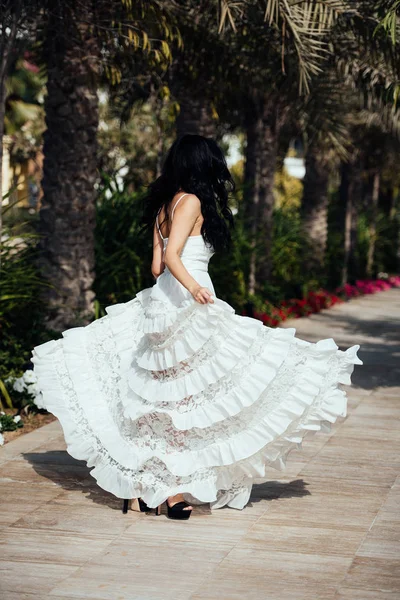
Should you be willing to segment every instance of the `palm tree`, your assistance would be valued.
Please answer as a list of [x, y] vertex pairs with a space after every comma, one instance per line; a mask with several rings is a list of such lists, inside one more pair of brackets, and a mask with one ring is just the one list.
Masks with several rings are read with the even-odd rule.
[[304, 143], [306, 172], [303, 181], [303, 192], [301, 206], [302, 226], [305, 236], [309, 241], [314, 252], [306, 254], [304, 267], [315, 277], [319, 279], [323, 278], [325, 271], [325, 259], [328, 236], [329, 183], [341, 160], [345, 161], [349, 158], [348, 147], [348, 129], [345, 122], [350, 106], [349, 98], [353, 97], [354, 93], [338, 74], [337, 69], [336, 57], [329, 57], [326, 63], [324, 73], [315, 83], [312, 94], [299, 103], [299, 124]]
[[40, 213], [39, 232], [42, 236], [40, 265], [42, 273], [52, 286], [45, 291], [49, 309], [48, 322], [56, 330], [90, 318], [94, 295], [91, 289], [94, 276], [93, 232], [95, 219], [94, 206], [97, 159], [96, 135], [98, 124], [98, 106], [97, 89], [100, 59], [100, 49], [97, 36], [92, 26], [93, 20], [91, 5], [74, 1], [66, 3], [57, 2], [49, 9], [44, 50], [48, 75], [45, 105], [47, 130], [44, 135], [43, 198]]
[[[361, 137], [359, 131], [354, 138], [354, 125], [364, 130], [371, 116], [387, 112], [387, 104], [393, 107], [395, 83], [398, 79], [397, 48], [392, 49], [382, 32], [375, 32], [379, 20], [375, 5], [363, 3], [364, 14], [359, 13], [338, 20], [337, 27], [332, 30], [331, 41], [334, 53], [325, 63], [324, 74], [314, 86], [313, 93], [302, 106], [302, 122], [306, 140], [306, 172], [302, 205], [303, 227], [314, 247], [313, 265], [307, 264], [307, 268], [314, 266], [318, 275], [323, 274], [327, 237], [328, 190], [329, 177], [340, 159], [344, 163], [341, 171], [343, 178], [339, 197], [342, 204], [342, 216], [338, 225], [344, 232], [345, 255], [342, 277], [347, 277], [348, 261], [354, 262], [355, 211], [358, 203], [349, 196], [355, 190], [359, 191], [360, 186], [352, 181], [352, 175], [358, 173], [357, 160], [361, 153], [355, 139], [360, 143]], [[377, 178], [374, 192], [371, 196], [377, 203]], [[393, 114], [392, 125], [397, 118]]]
[[312, 92], [315, 79], [321, 75], [321, 69], [330, 53], [328, 45], [330, 33], [339, 15], [349, 8], [345, 2], [325, 2], [324, 7], [318, 2], [289, 2], [272, 0], [267, 3], [266, 10], [263, 16], [269, 26], [260, 31], [261, 14], [254, 9], [243, 17], [243, 36], [247, 37], [242, 46], [240, 55], [241, 61], [247, 60], [248, 78], [243, 77], [243, 83], [251, 91], [247, 96], [246, 103], [249, 108], [245, 122], [247, 134], [245, 189], [248, 212], [256, 222], [252, 228], [254, 249], [250, 267], [249, 292], [253, 293], [270, 279], [271, 269], [272, 217], [275, 202], [273, 192], [274, 175], [276, 170], [279, 142], [282, 130], [296, 110], [299, 95]]
[[[48, 1], [46, 7], [45, 38], [43, 50], [48, 76], [45, 106], [47, 130], [44, 136], [44, 151], [43, 198], [40, 214], [39, 232], [41, 236], [41, 250], [40, 265], [43, 276], [52, 284], [45, 293], [44, 300], [49, 307], [47, 324], [57, 331], [79, 323], [86, 323], [93, 317], [93, 294], [94, 266], [95, 185], [97, 173], [98, 88], [101, 74], [105, 73], [114, 84], [120, 80], [124, 56], [138, 50], [153, 51], [150, 36], [143, 30], [149, 14], [149, 29], [155, 29], [157, 22], [169, 34], [162, 10], [156, 13], [157, 3], [108, 1], [101, 1], [96, 4], [73, 0], [52, 2]], [[161, 38], [155, 51], [167, 53], [169, 45]]]

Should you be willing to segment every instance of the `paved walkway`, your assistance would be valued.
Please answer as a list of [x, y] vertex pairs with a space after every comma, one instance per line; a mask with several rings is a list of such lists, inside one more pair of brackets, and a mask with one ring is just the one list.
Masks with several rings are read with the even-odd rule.
[[319, 433], [304, 440], [303, 451], [292, 451], [285, 473], [271, 470], [271, 482], [256, 487], [250, 504], [242, 511], [223, 509], [210, 514], [207, 509], [197, 509], [187, 524], [132, 512], [122, 515], [119, 501], [96, 486], [85, 464], [74, 460], [66, 452], [59, 424], [55, 422], [19, 438], [0, 449], [0, 529], [1, 541], [0, 587], [2, 600], [66, 600], [91, 598], [97, 600], [260, 600], [393, 600], [400, 597], [400, 290], [391, 290], [344, 304], [318, 315], [286, 324], [297, 327], [299, 337], [311, 340], [332, 336], [344, 348], [360, 342], [365, 366], [356, 368], [349, 397], [349, 416], [328, 434]]

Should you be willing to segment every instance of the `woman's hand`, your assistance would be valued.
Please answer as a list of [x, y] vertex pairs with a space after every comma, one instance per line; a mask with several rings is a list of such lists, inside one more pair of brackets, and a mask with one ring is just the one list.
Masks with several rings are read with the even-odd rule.
[[212, 293], [208, 288], [198, 285], [191, 289], [190, 291], [195, 301], [201, 304], [211, 303], [215, 303], [212, 297]]

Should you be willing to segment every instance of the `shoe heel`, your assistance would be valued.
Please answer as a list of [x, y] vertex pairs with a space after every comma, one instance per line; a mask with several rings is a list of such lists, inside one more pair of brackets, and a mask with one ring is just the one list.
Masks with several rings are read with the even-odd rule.
[[126, 514], [128, 512], [129, 504], [129, 499], [123, 499], [123, 503], [122, 510], [123, 514]]
[[156, 516], [162, 515], [161, 514], [161, 506], [163, 505], [159, 505], [155, 508], [155, 512]]

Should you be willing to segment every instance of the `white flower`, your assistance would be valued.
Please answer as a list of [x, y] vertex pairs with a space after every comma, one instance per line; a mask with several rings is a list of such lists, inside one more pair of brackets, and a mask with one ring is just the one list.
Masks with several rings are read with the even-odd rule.
[[4, 411], [0, 411], [0, 415], [5, 415], [5, 412]]
[[22, 377], [23, 381], [27, 384], [36, 383], [37, 381], [37, 377], [33, 370], [26, 370], [23, 375]]
[[1, 421], [0, 423], [0, 431], [2, 430], [2, 426], [3, 428]]
[[22, 377], [15, 379], [13, 386], [13, 389], [18, 392], [22, 392], [25, 390], [25, 386], [26, 387]]
[[4, 445], [4, 438], [2, 434], [0, 432], [0, 446]]
[[19, 415], [17, 415], [13, 417], [13, 421], [16, 423], [17, 423], [21, 420], [21, 416]]
[[43, 403], [43, 396], [41, 392], [35, 397], [34, 402], [38, 408], [43, 409], [47, 408], [46, 407]]
[[28, 393], [35, 397], [40, 393], [40, 389], [37, 382], [36, 382], [28, 385], [26, 389]]

